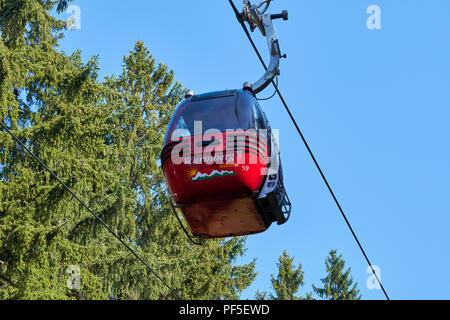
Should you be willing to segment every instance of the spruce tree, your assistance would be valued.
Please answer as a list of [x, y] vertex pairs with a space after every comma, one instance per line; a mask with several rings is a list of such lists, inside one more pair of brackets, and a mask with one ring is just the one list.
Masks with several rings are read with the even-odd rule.
[[[163, 135], [171, 114], [181, 97], [182, 86], [174, 81], [174, 72], [162, 64], [157, 64], [147, 48], [140, 41], [124, 60], [123, 71], [119, 77], [109, 77], [103, 82], [98, 80], [98, 56], [83, 64], [78, 51], [69, 56], [57, 50], [58, 41], [63, 35], [65, 23], [52, 17], [48, 12], [56, 7], [60, 11], [65, 9], [68, 1], [22, 0], [0, 0], [0, 27], [2, 39], [0, 46], [0, 119], [77, 194], [123, 239], [137, 252], [176, 290], [186, 299], [235, 299], [255, 278], [255, 262], [238, 266], [235, 261], [245, 253], [245, 238], [209, 241], [202, 247], [193, 246], [186, 239], [168, 205], [169, 199], [159, 164]], [[171, 293], [74, 199], [31, 157], [15, 144], [5, 131], [0, 130], [0, 299], [173, 299]], [[80, 276], [80, 288], [68, 285], [69, 272], [74, 266]]]
[[[95, 58], [86, 65], [82, 64], [78, 54], [68, 57], [56, 51], [57, 40], [61, 37], [65, 24], [53, 18], [48, 12], [57, 5], [60, 12], [67, 5], [67, 1], [47, 1], [26, 0], [22, 1], [2, 1], [0, 8], [0, 22], [2, 41], [2, 76], [0, 80], [0, 119], [12, 128], [16, 135], [63, 178], [66, 183], [82, 194], [86, 185], [81, 182], [84, 178], [95, 179], [98, 173], [93, 171], [92, 162], [85, 157], [87, 149], [98, 146], [103, 139], [101, 134], [89, 134], [98, 130], [96, 121], [97, 115], [92, 107], [104, 92], [99, 84], [95, 82], [96, 68]], [[102, 296], [100, 279], [89, 269], [98, 259], [98, 247], [67, 241], [71, 224], [79, 213], [74, 203], [54, 180], [2, 130], [0, 137], [0, 165], [1, 169], [0, 202], [0, 273], [3, 280], [0, 284], [0, 297], [12, 299], [61, 299], [81, 296], [67, 287], [66, 280], [69, 276], [66, 272], [71, 265], [77, 265], [83, 276], [83, 297], [88, 298], [98, 298]], [[86, 142], [84, 149], [77, 139], [82, 136]]]
[[338, 256], [336, 250], [331, 250], [325, 262], [327, 272], [327, 276], [321, 280], [323, 287], [316, 287], [313, 285], [314, 292], [321, 298], [327, 300], [359, 300], [361, 297], [357, 288], [357, 283], [353, 284], [353, 279], [350, 274], [351, 270], [350, 268], [344, 271], [345, 266], [345, 262], [341, 255]]
[[266, 300], [267, 298], [271, 300], [293, 300], [304, 299], [295, 295], [301, 286], [304, 286], [304, 272], [300, 263], [297, 267], [294, 264], [294, 258], [289, 256], [289, 255], [285, 249], [279, 258], [279, 262], [277, 263], [278, 269], [278, 274], [276, 278], [271, 274], [271, 281], [274, 294], [271, 293], [256, 291], [256, 300]]
[[[110, 139], [116, 165], [122, 167], [120, 181], [128, 181], [125, 185], [129, 193], [133, 195], [134, 214], [128, 218], [135, 223], [134, 229], [137, 233], [136, 244], [149, 259], [153, 256], [159, 256], [159, 267], [161, 272], [169, 275], [171, 283], [178, 287], [182, 297], [200, 299], [236, 299], [245, 287], [250, 285], [255, 276], [255, 262], [241, 266], [235, 265], [236, 260], [245, 253], [245, 238], [225, 240], [226, 241], [212, 240], [207, 242], [201, 247], [191, 246], [171, 211], [169, 204], [170, 200], [161, 169], [159, 156], [163, 145], [164, 133], [171, 115], [181, 98], [183, 90], [180, 84], [173, 82], [174, 74], [163, 64], [156, 62], [142, 42], [137, 42], [134, 49], [124, 59], [122, 74], [118, 77], [109, 77], [105, 84], [119, 94], [119, 99], [114, 98], [106, 103], [114, 108], [114, 114]], [[126, 282], [122, 287], [134, 287], [133, 292], [147, 292], [148, 284], [142, 271], [136, 270], [133, 284]], [[168, 298], [169, 291], [153, 278], [151, 287], [162, 293], [157, 298]], [[119, 265], [112, 268], [117, 272], [123, 266]], [[120, 296], [127, 293], [115, 293]]]

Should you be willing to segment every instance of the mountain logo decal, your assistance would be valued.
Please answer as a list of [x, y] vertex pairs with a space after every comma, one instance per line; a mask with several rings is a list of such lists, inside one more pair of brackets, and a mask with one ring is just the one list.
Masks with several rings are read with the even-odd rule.
[[192, 179], [192, 181], [200, 181], [207, 180], [219, 177], [229, 176], [233, 176], [237, 174], [236, 173], [232, 171], [222, 170], [214, 170], [209, 174], [198, 172], [197, 173]]

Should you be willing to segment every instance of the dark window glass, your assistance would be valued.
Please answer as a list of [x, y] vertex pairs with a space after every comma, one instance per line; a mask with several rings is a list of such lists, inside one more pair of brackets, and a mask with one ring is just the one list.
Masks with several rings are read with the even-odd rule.
[[184, 105], [180, 105], [180, 109], [171, 121], [165, 140], [166, 144], [170, 140], [175, 129], [182, 129], [192, 136], [194, 135], [194, 121], [202, 121], [202, 134], [209, 129], [216, 129], [224, 133], [228, 129], [234, 130], [239, 129], [247, 130], [250, 129], [261, 129], [266, 128], [263, 114], [255, 98], [249, 93], [245, 91], [225, 91], [205, 94], [196, 96]]
[[263, 113], [257, 101], [254, 101], [253, 106], [253, 114], [255, 126], [255, 129], [265, 129], [266, 127], [265, 119], [263, 115]]
[[236, 102], [236, 96], [225, 97], [209, 99], [192, 102], [182, 110], [181, 116], [184, 120], [184, 122], [191, 134], [194, 135], [194, 121], [201, 121], [203, 133], [209, 129], [217, 129], [222, 132], [224, 132], [228, 129], [233, 129], [240, 126], [240, 124]]

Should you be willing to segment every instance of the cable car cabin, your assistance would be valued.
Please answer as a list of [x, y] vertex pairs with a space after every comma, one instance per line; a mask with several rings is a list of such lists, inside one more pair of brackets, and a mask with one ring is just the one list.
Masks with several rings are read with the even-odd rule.
[[188, 97], [177, 108], [169, 124], [161, 156], [161, 164], [176, 207], [180, 208], [195, 237], [206, 238], [219, 238], [260, 233], [268, 229], [273, 221], [283, 225], [288, 219], [290, 214], [291, 206], [283, 184], [283, 178], [277, 143], [267, 120], [257, 100], [251, 92], [245, 89], [214, 92]]

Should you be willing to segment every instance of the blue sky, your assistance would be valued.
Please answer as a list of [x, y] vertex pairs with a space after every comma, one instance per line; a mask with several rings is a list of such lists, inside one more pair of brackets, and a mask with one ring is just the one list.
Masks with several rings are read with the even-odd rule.
[[[449, 244], [450, 206], [448, 191], [450, 152], [448, 147], [450, 111], [450, 65], [449, 0], [404, 0], [400, 1], [374, 0], [276, 0], [271, 6], [271, 12], [277, 13], [289, 9], [290, 21], [275, 21], [275, 28], [282, 51], [288, 55], [281, 63], [280, 88], [372, 262], [380, 267], [383, 284], [392, 299], [450, 299], [446, 286], [450, 281], [448, 249]], [[68, 53], [81, 48], [85, 60], [94, 55], [100, 55], [101, 77], [122, 72], [122, 58], [141, 39], [157, 60], [166, 64], [175, 71], [177, 81], [198, 93], [229, 88], [239, 88], [244, 81], [255, 81], [262, 75], [263, 70], [226, 0], [162, 1], [75, 0], [81, 11], [81, 29], [67, 32], [61, 48]], [[330, 249], [337, 249], [344, 257], [365, 299], [384, 299], [381, 291], [367, 289], [367, 264], [306, 151], [278, 98], [261, 103], [274, 129], [279, 127], [282, 159], [286, 186], [293, 205], [291, 220], [283, 226], [273, 226], [265, 233], [249, 237], [247, 255], [242, 261], [247, 262], [256, 256], [258, 277], [241, 298], [253, 298], [255, 290], [270, 290], [270, 275], [277, 272], [276, 263], [284, 248], [304, 267], [306, 284], [300, 293], [311, 290], [311, 284], [319, 285], [325, 274], [324, 260]], [[371, 5], [378, 5], [381, 9], [381, 30], [368, 30], [366, 9]], [[253, 33], [254, 38], [262, 53], [267, 57], [265, 40], [257, 33]], [[273, 90], [268, 89], [261, 96], [269, 96]], [[70, 16], [65, 13], [59, 16], [66, 19]], [[241, 8], [241, 1], [234, 1]]]

